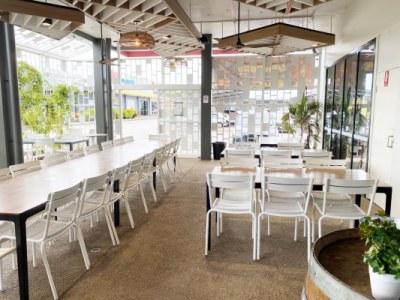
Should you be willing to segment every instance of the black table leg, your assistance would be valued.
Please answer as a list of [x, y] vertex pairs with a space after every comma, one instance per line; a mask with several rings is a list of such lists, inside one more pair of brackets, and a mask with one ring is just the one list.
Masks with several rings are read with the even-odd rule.
[[70, 151], [74, 150], [73, 149], [73, 145], [74, 144], [70, 143], [69, 144]]
[[[359, 194], [357, 194], [355, 198], [355, 204], [360, 207], [361, 203], [361, 195]], [[358, 228], [359, 224], [359, 220], [355, 220], [354, 223], [354, 227], [357, 228]]]
[[[156, 190], [156, 171], [154, 171], [153, 174], [153, 185], [155, 192]], [[156, 158], [154, 158], [153, 163], [153, 167], [156, 167]]]
[[[120, 226], [120, 202], [119, 200], [115, 202], [114, 203], [114, 225], [116, 226]], [[119, 180], [115, 180], [113, 186], [114, 192], [118, 193], [120, 191], [119, 184]]]
[[20, 299], [29, 299], [29, 292], [28, 269], [27, 254], [26, 231], [26, 220], [24, 216], [19, 216], [14, 222], [15, 226], [16, 242], [16, 247], [18, 266], [19, 289], [20, 295]]
[[[209, 225], [208, 232], [208, 250], [212, 249], [211, 248], [211, 215], [210, 213], [208, 221]], [[210, 208], [210, 200], [208, 190], [208, 185], [206, 182], [206, 215]]]

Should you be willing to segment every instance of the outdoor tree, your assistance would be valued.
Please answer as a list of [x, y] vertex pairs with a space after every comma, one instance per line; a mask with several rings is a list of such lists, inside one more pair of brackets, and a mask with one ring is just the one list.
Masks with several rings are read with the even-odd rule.
[[75, 87], [64, 84], [59, 84], [54, 87], [50, 87], [51, 93], [47, 95], [44, 92], [44, 84], [42, 76], [37, 69], [24, 62], [18, 62], [18, 83], [21, 112], [21, 118], [24, 125], [29, 129], [37, 133], [47, 135], [51, 132], [60, 135], [63, 133], [63, 127], [66, 116], [71, 112], [71, 106], [69, 102], [69, 95], [72, 93], [77, 93], [80, 91]]

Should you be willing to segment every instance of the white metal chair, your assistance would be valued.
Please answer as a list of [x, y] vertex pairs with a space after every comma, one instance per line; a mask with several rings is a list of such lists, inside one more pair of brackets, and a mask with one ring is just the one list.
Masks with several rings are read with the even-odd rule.
[[1, 169], [0, 170], [0, 180], [8, 179], [12, 178], [12, 174], [10, 168], [3, 168]]
[[41, 166], [41, 162], [39, 161], [30, 161], [24, 163], [13, 165], [10, 166], [10, 170], [13, 178], [27, 173], [33, 172], [42, 168]]
[[145, 155], [144, 158], [142, 170], [140, 178], [140, 184], [143, 189], [143, 185], [147, 182], [149, 182], [151, 189], [154, 201], [155, 202], [157, 201], [157, 197], [155, 191], [153, 181], [153, 172], [155, 155], [155, 151], [152, 151], [152, 152]]
[[277, 144], [278, 150], [304, 150], [304, 144], [302, 143], [279, 143]]
[[[258, 232], [257, 236], [258, 240], [257, 255], [257, 259], [260, 259], [261, 220], [264, 215], [268, 216], [268, 235], [270, 235], [270, 216], [286, 217], [295, 218], [295, 231], [294, 240], [297, 241], [297, 220], [301, 217], [306, 220], [307, 234], [307, 257], [310, 258], [311, 237], [310, 230], [310, 220], [307, 213], [312, 187], [312, 178], [289, 178], [269, 176], [267, 174], [262, 182], [262, 199], [260, 207], [260, 213], [258, 216]], [[273, 195], [278, 193], [279, 197]]]
[[131, 166], [130, 173], [126, 181], [126, 184], [124, 181], [125, 187], [125, 198], [128, 199], [128, 192], [134, 189], [139, 189], [144, 207], [146, 213], [148, 213], [148, 209], [141, 182], [142, 174], [145, 158], [145, 156], [142, 157], [131, 162]]
[[44, 157], [43, 161], [46, 167], [48, 167], [66, 162], [66, 155], [63, 153], [53, 153], [49, 155]]
[[234, 157], [222, 157], [220, 160], [220, 165], [224, 167], [230, 167], [249, 168], [254, 168], [259, 166], [259, 160], [255, 158], [251, 158], [245, 157], [246, 158]]
[[103, 150], [108, 149], [114, 147], [113, 142], [111, 139], [110, 141], [106, 141], [101, 143], [101, 149]]
[[[57, 291], [54, 282], [51, 272], [50, 266], [47, 259], [47, 243], [67, 232], [72, 228], [76, 229], [78, 240], [87, 270], [90, 270], [90, 262], [80, 227], [75, 222], [80, 202], [82, 183], [79, 183], [67, 189], [59, 191], [49, 194], [48, 198], [48, 202], [42, 218], [36, 219], [27, 226], [27, 241], [35, 244], [39, 244], [44, 264], [54, 299], [58, 299]], [[71, 210], [71, 214], [66, 220], [59, 214], [59, 210], [65, 207], [67, 207]], [[35, 256], [33, 254], [34, 266], [36, 266]]]
[[303, 163], [302, 159], [283, 158], [274, 156], [266, 156], [268, 157], [264, 157], [262, 163], [264, 168], [279, 169], [299, 169], [303, 168]]
[[251, 142], [237, 142], [235, 143], [230, 145], [230, 147], [233, 147], [237, 149], [258, 149], [260, 148], [260, 144], [259, 143]]
[[83, 149], [81, 148], [77, 148], [77, 149], [67, 152], [67, 158], [68, 160], [72, 160], [85, 156], [85, 153]]
[[[370, 215], [374, 201], [378, 180], [373, 179], [369, 180], [356, 180], [334, 179], [326, 179], [323, 189], [323, 199], [314, 199], [314, 207], [320, 215], [318, 222], [318, 236], [322, 237], [322, 221], [326, 218], [354, 221]], [[365, 195], [365, 194], [369, 195], [369, 204], [366, 212], [353, 202], [356, 195]], [[314, 228], [315, 211], [313, 209], [313, 226]], [[332, 199], [332, 194], [338, 195], [337, 198]]]
[[126, 136], [128, 137], [124, 137], [123, 140], [124, 143], [129, 143], [134, 141], [134, 137], [132, 136]]
[[253, 149], [226, 149], [225, 152], [225, 157], [229, 158], [231, 157], [235, 157], [246, 158], [244, 157], [250, 158], [254, 158], [255, 150]]
[[300, 156], [303, 160], [314, 159], [331, 159], [332, 157], [332, 152], [330, 151], [312, 151], [302, 150]]
[[112, 143], [113, 143], [114, 146], [118, 146], [124, 144], [124, 139], [122, 138], [118, 138], [120, 139], [114, 139]]
[[33, 150], [34, 148], [34, 154], [33, 158], [37, 160], [37, 159], [41, 159], [50, 154], [54, 152], [54, 139], [52, 138], [35, 138], [34, 141]]
[[[205, 245], [205, 255], [208, 255], [208, 240], [210, 216], [211, 212], [216, 212], [217, 216], [222, 213], [231, 214], [250, 214], [252, 218], [253, 255], [253, 260], [256, 260], [256, 218], [254, 192], [254, 176], [246, 174], [242, 175], [220, 174], [212, 174], [208, 173], [207, 177], [208, 193], [210, 201], [210, 209], [207, 213], [206, 218]], [[226, 190], [230, 190], [229, 197], [227, 193], [220, 193], [220, 197], [213, 198], [212, 188], [216, 188]], [[218, 216], [217, 221], [217, 236], [220, 232], [220, 221]], [[235, 194], [233, 190], [238, 190], [242, 192]], [[247, 190], [247, 193], [243, 195], [242, 190]]]
[[291, 157], [291, 150], [276, 150], [266, 149], [261, 148], [260, 155], [261, 153], [261, 159], [272, 156], [275, 157], [286, 158], [290, 159]]
[[95, 153], [100, 152], [100, 149], [98, 145], [96, 144], [95, 144], [85, 147], [85, 155], [89, 155]]
[[155, 150], [155, 154], [154, 158], [155, 160], [155, 164], [153, 167], [152, 172], [159, 172], [163, 187], [164, 191], [167, 192], [167, 188], [166, 181], [164, 173], [163, 166], [165, 161], [164, 157], [165, 153], [165, 146], [164, 146]]
[[341, 160], [337, 159], [331, 159], [327, 158], [323, 159], [319, 158], [306, 158], [308, 159], [304, 159], [304, 164], [305, 168], [310, 169], [318, 169], [322, 170], [324, 169], [329, 170], [335, 169], [339, 170], [342, 169], [342, 170], [346, 169], [346, 161], [345, 159]]

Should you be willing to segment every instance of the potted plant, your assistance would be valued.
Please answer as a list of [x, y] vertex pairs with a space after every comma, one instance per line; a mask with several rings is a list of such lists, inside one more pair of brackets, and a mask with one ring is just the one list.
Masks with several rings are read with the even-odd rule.
[[[398, 300], [400, 297], [400, 230], [393, 219], [384, 217], [365, 217], [360, 224], [361, 237], [366, 240], [366, 245], [370, 245], [369, 249], [364, 252], [363, 257], [364, 262], [369, 265], [369, 270], [372, 295], [377, 299], [394, 299]], [[397, 225], [400, 226], [400, 221]]]
[[320, 126], [319, 121], [322, 115], [322, 103], [316, 100], [311, 98], [310, 96], [306, 96], [306, 92], [304, 92], [300, 101], [294, 104], [289, 104], [289, 111], [283, 115], [282, 120], [283, 131], [294, 135], [298, 133], [300, 138], [299, 141], [302, 142], [305, 134], [306, 138], [304, 148], [306, 149], [310, 149], [311, 143], [313, 140], [316, 147], [316, 143], [320, 141], [319, 140]]

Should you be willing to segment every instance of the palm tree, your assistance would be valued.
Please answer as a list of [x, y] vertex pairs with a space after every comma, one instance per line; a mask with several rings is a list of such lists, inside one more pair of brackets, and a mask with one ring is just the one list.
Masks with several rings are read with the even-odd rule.
[[310, 149], [310, 145], [311, 141], [314, 141], [314, 146], [319, 140], [320, 126], [319, 121], [322, 115], [321, 107], [322, 109], [322, 104], [316, 100], [311, 99], [303, 93], [302, 97], [300, 101], [294, 104], [289, 104], [289, 112], [283, 115], [282, 119], [282, 123], [284, 130], [291, 134], [296, 134], [299, 130], [300, 138], [300, 142], [302, 142], [304, 134], [305, 136], [306, 134], [305, 149]]

